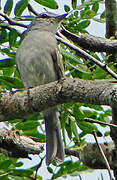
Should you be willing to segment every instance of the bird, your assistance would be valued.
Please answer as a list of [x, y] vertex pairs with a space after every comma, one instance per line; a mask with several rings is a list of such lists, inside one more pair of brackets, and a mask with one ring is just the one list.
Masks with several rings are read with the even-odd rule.
[[[16, 53], [16, 62], [18, 70], [25, 88], [29, 89], [28, 88], [46, 84], [57, 80], [59, 81], [64, 75], [64, 69], [62, 59], [57, 44], [56, 35], [57, 29], [61, 21], [66, 17], [67, 13], [66, 14], [58, 15], [53, 13], [47, 12], [43, 12], [36, 17], [32, 20], [31, 24], [27, 30], [25, 37], [22, 42]], [[56, 161], [63, 162], [64, 160], [64, 147], [62, 139], [61, 131], [60, 118], [60, 106], [54, 106], [56, 107], [49, 108], [43, 111], [42, 113], [45, 121], [46, 141], [46, 164], [47, 166], [51, 164], [53, 160], [58, 160]]]

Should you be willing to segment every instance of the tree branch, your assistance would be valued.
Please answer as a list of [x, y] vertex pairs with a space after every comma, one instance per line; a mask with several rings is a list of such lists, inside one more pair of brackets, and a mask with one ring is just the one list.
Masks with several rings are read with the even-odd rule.
[[1, 13], [0, 12], [0, 17], [1, 15], [4, 19], [5, 17], [6, 22], [7, 20], [9, 24], [12, 25], [18, 26], [26, 28], [28, 28], [28, 25], [26, 25], [22, 23], [18, 23], [18, 22], [11, 19], [6, 15]]
[[115, 128], [117, 128], [117, 125], [110, 123], [103, 122], [98, 120], [96, 120], [89, 118], [88, 118], [83, 119], [87, 122], [100, 124], [103, 125], [109, 126]]
[[112, 178], [111, 169], [108, 161], [105, 154], [104, 153], [104, 152], [101, 146], [98, 142], [96, 133], [95, 130], [93, 134], [95, 139], [95, 140], [99, 150], [104, 160], [107, 170], [108, 168], [109, 177], [110, 175], [110, 180], [114, 179]]
[[81, 47], [91, 51], [94, 52], [105, 52], [112, 53], [117, 52], [117, 40], [111, 40], [104, 38], [97, 37], [87, 34], [83, 34], [78, 36], [72, 33], [67, 30], [62, 26], [62, 29], [60, 31], [61, 33], [75, 44]]
[[12, 157], [19, 158], [29, 158], [28, 155], [31, 154], [37, 154], [39, 155], [44, 149], [42, 144], [34, 141], [30, 138], [25, 136], [22, 136], [18, 133], [20, 132], [9, 130], [1, 126], [0, 127], [0, 152]]
[[19, 92], [13, 93], [7, 93], [2, 96], [0, 102], [0, 121], [2, 121], [19, 118], [25, 118], [33, 113], [42, 111], [45, 109], [61, 104], [69, 102], [80, 102], [84, 103], [102, 105], [117, 106], [117, 84], [115, 83], [94, 81], [77, 79], [64, 78], [58, 82], [59, 81], [52, 82], [48, 84], [43, 85], [27, 90]]
[[62, 38], [58, 36], [58, 37], [55, 38], [60, 42], [64, 44], [70, 48], [74, 50], [82, 57], [87, 60], [88, 59], [92, 61], [94, 63], [100, 67], [113, 77], [116, 79], [117, 79], [117, 74], [113, 71], [105, 64], [95, 58], [83, 50], [79, 47], [78, 47], [73, 44], [72, 44], [66, 39], [62, 37]]

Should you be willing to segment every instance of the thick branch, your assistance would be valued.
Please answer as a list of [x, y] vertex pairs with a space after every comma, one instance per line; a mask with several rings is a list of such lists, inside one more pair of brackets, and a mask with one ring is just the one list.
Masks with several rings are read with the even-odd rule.
[[56, 81], [49, 84], [39, 86], [32, 89], [27, 90], [15, 93], [8, 93], [3, 95], [0, 101], [0, 121], [7, 120], [18, 118], [24, 118], [29, 115], [36, 112], [40, 112], [44, 110], [45, 109], [49, 108], [58, 104], [61, 104], [69, 102], [79, 102], [91, 104], [116, 106], [117, 104], [117, 87], [116, 83], [111, 83], [102, 81], [102, 82], [96, 81], [92, 81], [77, 79], [75, 79], [65, 78], [58, 82]]
[[[100, 169], [105, 169], [106, 167], [104, 159], [103, 159], [101, 154], [96, 144], [89, 144], [91, 143], [87, 144], [82, 150], [80, 150], [79, 154], [80, 158], [83, 162], [86, 165], [91, 168]], [[108, 160], [109, 163], [111, 167], [112, 170], [114, 167], [113, 159], [114, 157], [113, 151], [114, 145], [115, 144], [111, 143], [109, 144], [100, 144], [101, 148], [102, 148], [105, 155]]]
[[5, 127], [0, 126], [0, 152], [12, 157], [21, 158], [21, 157], [24, 158], [28, 158], [28, 155], [31, 154], [40, 154], [44, 149], [43, 150], [43, 145], [39, 143], [34, 141], [30, 138], [25, 136], [22, 136], [17, 132], [10, 130], [3, 128]]
[[94, 52], [105, 52], [112, 53], [117, 52], [117, 40], [111, 40], [103, 38], [97, 37], [95, 37], [91, 35], [87, 34], [83, 34], [78, 36], [68, 31], [63, 27], [62, 26], [61, 32], [62, 34], [74, 43], [79, 46], [86, 49], [91, 51]]

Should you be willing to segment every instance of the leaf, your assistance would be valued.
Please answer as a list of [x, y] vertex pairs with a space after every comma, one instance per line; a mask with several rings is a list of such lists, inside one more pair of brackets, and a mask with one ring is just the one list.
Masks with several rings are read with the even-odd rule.
[[13, 0], [7, 0], [7, 1], [4, 7], [4, 13], [8, 15], [9, 16], [12, 10], [13, 4]]
[[93, 132], [94, 131], [98, 132], [97, 126], [93, 124], [89, 123], [85, 121], [77, 121], [78, 126], [84, 133], [88, 134], [92, 134]]
[[7, 86], [11, 88], [17, 88], [18, 89], [23, 88], [23, 85], [21, 80], [17, 78], [6, 76], [0, 76], [0, 85], [3, 85], [7, 87]]
[[34, 169], [25, 169], [27, 170], [23, 169], [14, 169], [13, 175], [16, 175], [22, 177], [30, 177], [31, 174], [32, 176], [33, 170]]
[[107, 72], [106, 72], [101, 68], [97, 66], [95, 72], [94, 70], [93, 77], [91, 78], [96, 79], [105, 79], [107, 75]]
[[65, 124], [65, 128], [67, 132], [69, 138], [70, 138], [71, 140], [72, 136], [71, 123], [71, 119], [69, 117], [68, 121], [69, 122]]
[[11, 49], [9, 48], [3, 48], [3, 50], [0, 46], [0, 52], [12, 58], [15, 58], [16, 56], [16, 52], [11, 51]]
[[3, 160], [5, 161], [0, 161], [0, 169], [6, 169], [11, 165], [11, 161], [9, 160]]
[[2, 68], [14, 66], [16, 63], [15, 59], [13, 58], [8, 58], [0, 60], [0, 70]]
[[87, 28], [89, 26], [90, 22], [89, 20], [83, 20], [85, 21], [81, 21], [77, 26], [77, 27], [79, 30]]
[[93, 18], [96, 14], [93, 10], [87, 9], [86, 10], [82, 10], [80, 14], [81, 14], [81, 18], [84, 19], [89, 19]]
[[70, 11], [70, 7], [68, 5], [64, 5], [64, 9], [67, 13], [68, 12]]
[[104, 10], [100, 17], [100, 19], [105, 19], [105, 14], [106, 14]]
[[77, 5], [77, 0], [72, 0], [72, 8], [75, 9], [76, 9]]
[[48, 172], [53, 174], [53, 169], [49, 166], [48, 165], [47, 170], [50, 171]]
[[11, 47], [15, 46], [15, 43], [17, 39], [18, 35], [17, 30], [15, 29], [11, 29], [10, 33], [9, 34], [9, 43]]
[[2, 30], [0, 36], [0, 43], [4, 43], [8, 41], [8, 34], [6, 30], [2, 28]]
[[24, 131], [26, 130], [30, 130], [37, 129], [37, 126], [40, 124], [36, 121], [33, 121], [33, 122], [29, 120], [28, 121], [19, 123], [16, 125], [16, 129], [17, 128]]
[[95, 2], [92, 7], [92, 9], [96, 14], [99, 9], [99, 2]]
[[21, 15], [28, 5], [28, 0], [20, 0], [16, 5], [14, 10], [14, 14], [17, 16], [21, 16]]
[[57, 9], [58, 8], [58, 4], [53, 0], [33, 0], [38, 3], [39, 3], [39, 4], [47, 7], [53, 9]]
[[62, 177], [63, 176], [64, 177], [69, 174], [72, 175], [74, 173], [84, 171], [88, 169], [88, 168], [79, 161], [73, 162], [72, 160], [68, 160], [66, 161], [60, 165], [61, 168], [56, 172], [58, 173], [53, 174], [52, 178], [50, 179], [57, 179], [58, 177]]
[[72, 118], [71, 124], [71, 128], [74, 135], [77, 140], [79, 140], [79, 135], [78, 134], [76, 122], [75, 123], [73, 119]]
[[73, 109], [73, 114], [77, 122], [78, 121], [82, 121], [83, 120], [85, 116], [82, 110], [76, 105], [75, 105]]

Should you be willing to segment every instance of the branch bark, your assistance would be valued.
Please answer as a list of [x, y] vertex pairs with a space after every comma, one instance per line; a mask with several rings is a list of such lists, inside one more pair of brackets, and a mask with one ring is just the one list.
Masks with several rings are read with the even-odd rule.
[[60, 32], [66, 37], [70, 40], [75, 44], [85, 49], [89, 50], [93, 52], [104, 52], [113, 53], [117, 52], [117, 40], [112, 40], [104, 38], [97, 37], [87, 34], [83, 34], [78, 36], [72, 33], [67, 30], [62, 26], [62, 28]]
[[9, 156], [17, 158], [29, 158], [28, 154], [38, 154], [38, 155], [44, 150], [43, 146], [44, 145], [38, 142], [33, 141], [31, 138], [25, 136], [21, 136], [18, 132], [10, 130], [7, 129], [1, 126], [0, 127], [0, 153], [3, 153]]
[[0, 100], [0, 121], [2, 121], [19, 118], [24, 118], [33, 113], [43, 111], [43, 110], [57, 105], [69, 102], [79, 102], [91, 104], [102, 105], [107, 105], [116, 107], [117, 105], [117, 84], [115, 83], [106, 82], [102, 81], [95, 81], [76, 79], [65, 78], [59, 81], [56, 81], [48, 84], [39, 86], [28, 90], [16, 92], [17, 93], [8, 93], [4, 94]]

